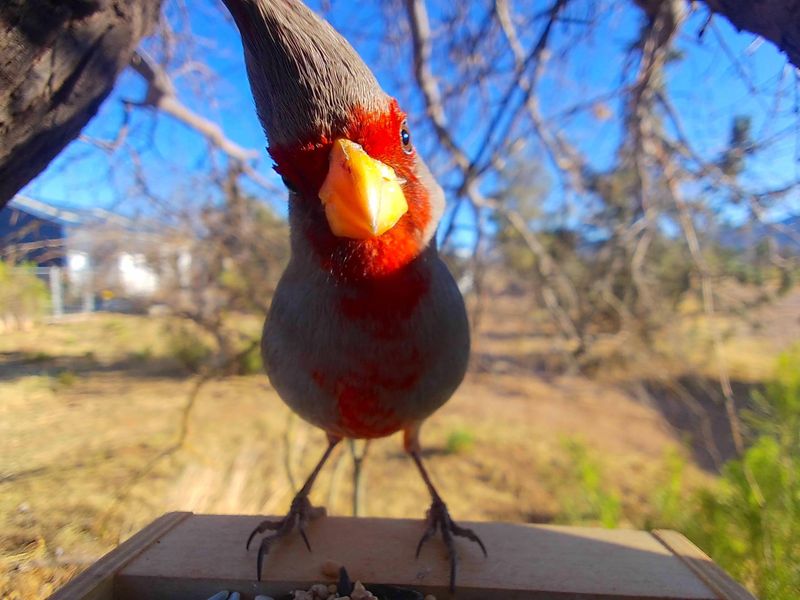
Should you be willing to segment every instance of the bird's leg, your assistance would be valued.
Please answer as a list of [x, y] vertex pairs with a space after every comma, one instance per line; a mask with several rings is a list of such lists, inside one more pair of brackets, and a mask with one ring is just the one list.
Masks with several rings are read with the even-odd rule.
[[335, 447], [342, 439], [329, 435], [329, 444], [323, 455], [300, 490], [296, 493], [287, 516], [277, 521], [264, 520], [253, 530], [248, 538], [246, 546], [248, 550], [251, 542], [256, 534], [263, 533], [268, 530], [276, 532], [271, 535], [265, 536], [260, 542], [257, 559], [257, 579], [261, 581], [262, 563], [273, 542], [291, 532], [296, 526], [307, 548], [311, 551], [310, 543], [305, 532], [305, 527], [312, 519], [325, 515], [325, 508], [312, 506], [308, 497], [316, 478]]
[[363, 516], [363, 493], [364, 479], [363, 464], [368, 452], [370, 444], [370, 439], [365, 440], [361, 453], [358, 453], [356, 447], [356, 440], [348, 439], [349, 446], [353, 461], [353, 517]]
[[432, 502], [426, 514], [426, 529], [418, 544], [416, 551], [417, 559], [425, 542], [435, 535], [437, 529], [441, 531], [442, 537], [446, 547], [450, 564], [450, 575], [449, 588], [451, 593], [455, 591], [455, 585], [457, 565], [457, 553], [455, 547], [454, 536], [464, 537], [478, 544], [483, 552], [484, 556], [488, 556], [485, 546], [479, 537], [470, 529], [459, 526], [452, 519], [444, 502], [434, 486], [421, 460], [421, 453], [417, 437], [417, 431], [406, 431], [405, 438], [406, 449], [414, 461], [431, 496]]

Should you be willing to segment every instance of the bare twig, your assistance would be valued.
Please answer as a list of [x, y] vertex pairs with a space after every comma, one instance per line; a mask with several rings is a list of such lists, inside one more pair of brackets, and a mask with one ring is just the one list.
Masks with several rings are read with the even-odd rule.
[[138, 102], [128, 101], [127, 105], [150, 107], [168, 115], [201, 134], [214, 147], [219, 149], [235, 162], [238, 168], [260, 186], [271, 191], [277, 191], [276, 187], [254, 169], [250, 162], [260, 156], [260, 151], [241, 147], [226, 136], [219, 125], [189, 109], [178, 97], [171, 78], [159, 65], [142, 50], [138, 50], [132, 57], [130, 65], [148, 84], [144, 99]]

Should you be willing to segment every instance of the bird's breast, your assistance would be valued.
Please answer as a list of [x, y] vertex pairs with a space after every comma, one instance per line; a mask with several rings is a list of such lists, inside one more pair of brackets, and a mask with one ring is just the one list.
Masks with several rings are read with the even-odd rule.
[[263, 348], [265, 366], [272, 383], [284, 401], [304, 418], [330, 432], [348, 437], [369, 438], [388, 435], [425, 418], [448, 399], [463, 378], [469, 351], [468, 327], [462, 299], [449, 273], [437, 257], [436, 265], [399, 275], [395, 279], [344, 286], [331, 283], [310, 285], [308, 279], [287, 273], [279, 286], [265, 329]]

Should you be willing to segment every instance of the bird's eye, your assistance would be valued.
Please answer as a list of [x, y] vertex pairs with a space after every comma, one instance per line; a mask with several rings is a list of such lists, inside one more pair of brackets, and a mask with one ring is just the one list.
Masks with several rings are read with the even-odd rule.
[[297, 189], [286, 177], [282, 176], [281, 175], [281, 179], [283, 183], [290, 192], [294, 193], [298, 193]]
[[411, 141], [411, 136], [406, 121], [403, 122], [401, 126], [400, 137], [403, 150], [405, 153], [410, 154], [413, 152], [413, 147]]

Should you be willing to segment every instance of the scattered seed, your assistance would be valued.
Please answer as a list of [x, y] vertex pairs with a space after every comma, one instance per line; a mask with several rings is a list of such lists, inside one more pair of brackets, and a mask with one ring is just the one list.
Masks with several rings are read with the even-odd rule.
[[322, 563], [321, 568], [322, 573], [326, 576], [330, 577], [337, 578], [339, 574], [340, 564], [332, 560], [327, 560]]
[[375, 596], [369, 591], [368, 591], [360, 581], [356, 581], [351, 596], [351, 600], [377, 600], [376, 596]]

